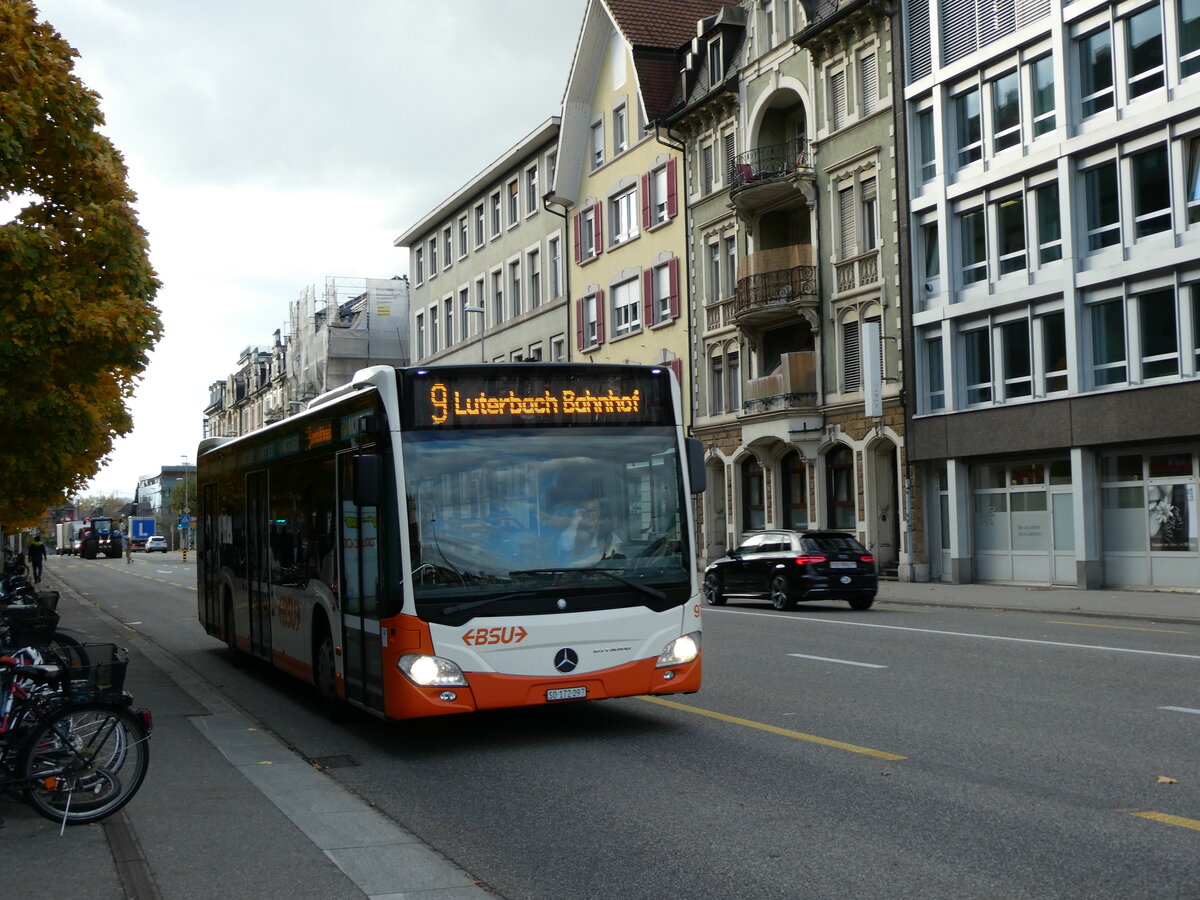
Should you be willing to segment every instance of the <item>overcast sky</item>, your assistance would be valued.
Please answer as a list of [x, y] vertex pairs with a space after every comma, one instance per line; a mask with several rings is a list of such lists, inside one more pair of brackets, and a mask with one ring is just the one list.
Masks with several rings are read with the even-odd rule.
[[403, 232], [560, 108], [586, 0], [192, 0], [39, 0], [38, 11], [80, 52], [75, 74], [100, 95], [108, 136], [125, 157], [141, 224], [149, 234], [151, 260], [163, 285], [157, 299], [166, 330], [131, 406], [135, 424], [88, 490], [132, 496], [138, 477], [194, 459], [210, 385], [233, 371], [243, 348], [269, 344], [275, 329], [286, 329], [288, 304], [309, 284], [322, 290], [326, 276], [385, 278], [408, 273], [407, 254], [391, 244]]

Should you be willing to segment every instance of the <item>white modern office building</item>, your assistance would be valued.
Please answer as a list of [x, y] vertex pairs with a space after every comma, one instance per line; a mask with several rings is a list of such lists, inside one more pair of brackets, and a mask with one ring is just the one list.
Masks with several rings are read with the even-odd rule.
[[909, 297], [905, 313], [909, 408], [908, 459], [924, 475], [924, 521], [934, 579], [1200, 589], [1197, 512], [1200, 466], [1200, 8], [1199, 1], [909, 0], [902, 6], [904, 130]]

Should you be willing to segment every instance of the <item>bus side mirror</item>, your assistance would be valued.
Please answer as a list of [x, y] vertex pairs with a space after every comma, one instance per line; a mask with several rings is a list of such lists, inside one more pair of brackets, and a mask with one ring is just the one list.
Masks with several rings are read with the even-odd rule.
[[685, 438], [691, 488], [692, 494], [698, 494], [704, 492], [706, 488], [706, 470], [704, 462], [704, 448], [702, 442], [698, 439], [689, 437]]
[[353, 457], [353, 475], [354, 483], [353, 498], [356, 505], [362, 507], [379, 505], [381, 494], [382, 468], [380, 455], [374, 454], [364, 454]]

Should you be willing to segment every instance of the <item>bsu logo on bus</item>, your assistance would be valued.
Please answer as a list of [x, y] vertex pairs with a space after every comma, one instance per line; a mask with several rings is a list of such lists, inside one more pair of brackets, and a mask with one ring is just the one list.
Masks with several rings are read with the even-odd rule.
[[523, 641], [527, 635], [527, 630], [521, 626], [508, 627], [478, 628], [468, 630], [462, 636], [463, 642], [469, 646], [478, 646], [519, 643]]

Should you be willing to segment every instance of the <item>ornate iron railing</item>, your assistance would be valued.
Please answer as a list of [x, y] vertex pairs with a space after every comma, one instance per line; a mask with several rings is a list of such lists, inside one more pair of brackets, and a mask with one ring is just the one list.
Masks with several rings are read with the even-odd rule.
[[733, 312], [737, 315], [751, 309], [765, 308], [777, 305], [786, 304], [803, 299], [814, 299], [817, 294], [817, 266], [803, 265], [788, 269], [763, 272], [740, 279], [737, 285]]
[[813, 167], [811, 148], [807, 139], [798, 138], [786, 143], [756, 148], [738, 155], [731, 166], [730, 183], [733, 188], [764, 181], [778, 180], [803, 171], [811, 171]]

